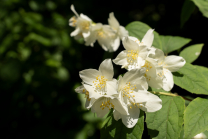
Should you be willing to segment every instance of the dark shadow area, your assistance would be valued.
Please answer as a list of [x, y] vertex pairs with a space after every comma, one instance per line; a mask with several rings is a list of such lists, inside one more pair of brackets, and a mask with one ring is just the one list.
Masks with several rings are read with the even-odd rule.
[[183, 77], [184, 75], [178, 72], [173, 72], [172, 74], [175, 76], [179, 77]]

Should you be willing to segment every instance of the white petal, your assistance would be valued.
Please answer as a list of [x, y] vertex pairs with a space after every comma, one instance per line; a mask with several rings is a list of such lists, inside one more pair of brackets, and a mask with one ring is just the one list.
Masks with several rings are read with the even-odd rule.
[[157, 48], [156, 48], [153, 46], [147, 49], [149, 49], [148, 57], [153, 58], [152, 55], [155, 55], [155, 52]]
[[102, 75], [100, 71], [93, 69], [85, 69], [87, 70], [83, 70], [79, 72], [80, 78], [86, 83], [92, 85], [94, 80], [96, 80], [96, 78], [98, 75]]
[[150, 92], [142, 90], [137, 91], [139, 92], [135, 92], [132, 94], [136, 97], [134, 97], [135, 101], [135, 103], [140, 103], [147, 102], [149, 100], [149, 96]]
[[90, 101], [87, 99], [86, 98], [85, 108], [87, 108], [89, 110], [92, 106], [96, 100], [97, 99], [91, 98]]
[[165, 58], [164, 65], [165, 63], [165, 68], [171, 71], [172, 72], [178, 71], [180, 68], [184, 66], [186, 62], [184, 58], [179, 56], [168, 56]]
[[165, 77], [163, 80], [163, 88], [165, 91], [169, 91], [173, 88], [174, 84], [173, 76], [171, 72], [168, 70], [164, 68], [163, 73], [164, 73], [164, 77]]
[[137, 59], [137, 61], [138, 67], [136, 68], [140, 68], [145, 64], [145, 60], [141, 57], [139, 56]]
[[92, 27], [92, 31], [98, 30], [102, 29], [103, 26], [102, 23], [97, 23], [93, 26]]
[[115, 120], [118, 121], [120, 118], [121, 120], [121, 115], [118, 111], [114, 109], [113, 114]]
[[127, 107], [123, 105], [122, 104], [120, 100], [116, 98], [112, 99], [111, 100], [111, 101], [115, 107], [114, 106], [115, 111], [116, 109], [120, 114], [125, 115], [129, 114], [128, 111]]
[[129, 34], [127, 30], [122, 26], [119, 27], [119, 32], [118, 32], [120, 39], [121, 39], [126, 36], [129, 36]]
[[135, 84], [140, 80], [140, 76], [141, 78], [144, 74], [143, 70], [141, 69], [134, 69], [125, 73], [122, 79], [121, 85], [123, 86], [127, 83], [129, 82], [133, 84]]
[[123, 37], [122, 41], [123, 45], [126, 50], [136, 50], [140, 47], [139, 46], [136, 42], [129, 38], [129, 36], [127, 37]]
[[109, 15], [108, 22], [111, 27], [117, 30], [118, 30], [119, 26], [119, 23], [115, 17], [113, 12], [112, 11]]
[[122, 115], [122, 121], [124, 125], [128, 128], [130, 128], [134, 127], [137, 122], [139, 118], [140, 110], [141, 109], [132, 107], [132, 109], [129, 109], [129, 111], [130, 115]]
[[82, 32], [83, 37], [86, 41], [86, 38], [90, 36], [90, 31], [86, 32]]
[[98, 37], [97, 39], [100, 46], [106, 51], [109, 51], [107, 50], [112, 49], [110, 45], [110, 43], [108, 39], [104, 38], [102, 38]]
[[83, 93], [84, 88], [85, 89], [83, 85], [80, 86], [75, 89], [76, 94], [77, 93], [85, 94], [85, 90]]
[[164, 62], [165, 56], [164, 57], [164, 52], [162, 50], [155, 48], [153, 48], [155, 52], [154, 56], [153, 54], [150, 54], [149, 57], [159, 60], [158, 61], [158, 63]]
[[149, 81], [147, 78], [147, 81], [149, 86], [157, 89], [161, 89], [163, 85], [162, 79], [158, 76], [154, 77], [151, 77]]
[[89, 93], [89, 98], [99, 99], [100, 98], [104, 96], [100, 94], [98, 93], [100, 92], [95, 92], [95, 89], [93, 88], [94, 87], [86, 84], [84, 84], [84, 86]]
[[112, 41], [111, 46], [112, 46], [113, 52], [117, 50], [119, 48], [120, 42], [119, 36], [118, 36]]
[[80, 16], [82, 18], [88, 21], [92, 21], [89, 17], [81, 13]]
[[139, 54], [138, 52], [139, 57], [143, 58], [141, 59], [146, 59], [147, 56], [149, 52], [148, 48], [144, 45], [140, 45], [138, 46], [139, 50]]
[[[117, 80], [112, 80], [114, 81], [107, 81], [106, 84], [107, 91], [107, 95], [111, 96], [116, 94], [118, 94], [117, 89]], [[112, 98], [113, 97], [111, 97], [111, 98]]]
[[71, 9], [78, 18], [79, 16], [75, 9], [73, 5], [71, 5]]
[[113, 67], [111, 59], [107, 59], [103, 61], [100, 65], [99, 70], [102, 74], [103, 76], [109, 80], [111, 80], [112, 79], [114, 74]]
[[154, 36], [153, 31], [155, 30], [153, 29], [149, 29], [145, 35], [144, 36], [141, 42], [143, 42], [147, 47], [151, 47], [153, 42]]
[[102, 98], [100, 98], [94, 102], [94, 103], [91, 108], [92, 108], [95, 113], [96, 111], [97, 117], [102, 118], [109, 112], [109, 110], [106, 106], [103, 110], [100, 106], [101, 106], [103, 101], [104, 101], [104, 100], [103, 96]]
[[127, 55], [126, 55], [125, 51], [121, 51], [118, 55], [113, 61], [115, 64], [120, 65], [125, 65], [123, 66], [128, 65], [127, 59]]
[[96, 39], [96, 35], [97, 35], [96, 31], [91, 31], [89, 36], [85, 38], [85, 45], [88, 46], [95, 43]]
[[98, 39], [98, 42], [103, 49], [103, 50], [108, 51], [109, 50], [109, 46], [104, 44], [102, 44]]
[[70, 35], [71, 37], [76, 36], [80, 33], [80, 29], [78, 28], [76, 28]]
[[137, 88], [136, 87], [135, 91], [142, 90], [148, 90], [148, 84], [145, 77], [144, 76], [140, 78], [137, 82], [136, 86]]
[[145, 104], [144, 102], [144, 107], [141, 107], [139, 108], [147, 112], [154, 112], [160, 110], [162, 107], [162, 100], [157, 96], [151, 93], [149, 93], [149, 99]]

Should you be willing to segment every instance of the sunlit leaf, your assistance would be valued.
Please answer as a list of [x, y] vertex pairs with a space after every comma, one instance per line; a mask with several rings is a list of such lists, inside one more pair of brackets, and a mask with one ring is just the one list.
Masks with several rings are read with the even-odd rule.
[[162, 100], [162, 109], [159, 110], [159, 111], [151, 113], [146, 113], [146, 118], [147, 128], [149, 129], [149, 133], [148, 134], [154, 139], [178, 139], [180, 135], [182, 127], [183, 121], [183, 114], [185, 107], [185, 102], [181, 97], [177, 96], [176, 97], [166, 96], [161, 95], [160, 97]]
[[188, 63], [187, 63], [177, 72], [173, 73], [174, 77], [174, 83], [184, 89], [192, 93], [199, 94], [204, 94], [208, 95], [208, 82], [205, 77], [197, 67], [192, 65]]
[[204, 44], [194, 44], [196, 45], [192, 45], [184, 49], [180, 52], [180, 56], [181, 56], [185, 59], [187, 63], [191, 63], [196, 60], [199, 56], [201, 52], [202, 48]]
[[191, 39], [189, 39], [177, 36], [166, 36], [160, 35], [160, 39], [162, 44], [162, 49], [165, 54], [167, 54], [178, 49], [182, 47], [191, 41]]
[[202, 74], [206, 79], [208, 82], [208, 68], [206, 67], [201, 66], [197, 65], [194, 66], [202, 73]]
[[208, 18], [208, 0], [192, 0], [202, 13], [204, 16]]
[[197, 98], [191, 102], [190, 103], [186, 109], [184, 113], [184, 139], [190, 139], [194, 136], [200, 133], [206, 131], [204, 130], [208, 130], [208, 100], [206, 99], [201, 98]]

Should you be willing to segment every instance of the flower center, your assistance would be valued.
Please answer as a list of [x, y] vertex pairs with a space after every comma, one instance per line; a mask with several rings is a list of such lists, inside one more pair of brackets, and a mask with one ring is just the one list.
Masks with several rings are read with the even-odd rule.
[[132, 93], [134, 93], [134, 89], [138, 88], [135, 86], [137, 85], [131, 85], [131, 83], [130, 82], [126, 83], [126, 85], [122, 88], [121, 92], [123, 96], [123, 101], [126, 101], [127, 106], [129, 103], [134, 103], [135, 99], [134, 100], [135, 95]]
[[95, 90], [95, 92], [99, 91], [97, 92], [101, 92], [102, 95], [106, 94], [103, 92], [107, 91], [105, 90], [106, 86], [106, 83], [107, 79], [103, 76], [98, 76], [100, 75], [97, 76], [95, 81], [93, 81]]
[[89, 92], [85, 89], [84, 88], [82, 92], [85, 93], [85, 99], [86, 97], [89, 102], [91, 99], [90, 97], [89, 99]]
[[151, 64], [147, 61], [145, 61], [145, 64], [141, 67], [145, 67], [146, 68], [146, 72], [147, 72], [152, 68]]
[[139, 51], [137, 50], [129, 50], [127, 53], [127, 61], [129, 64], [133, 64], [137, 62], [138, 54]]
[[98, 33], [97, 33], [99, 37], [104, 38], [105, 36], [103, 31], [98, 31]]
[[73, 27], [77, 26], [76, 25], [76, 21], [77, 23], [76, 17], [72, 17], [70, 20], [70, 22], [71, 22]]
[[103, 111], [106, 107], [107, 108], [110, 110], [112, 107], [114, 110], [114, 106], [111, 102], [109, 98], [105, 98], [101, 105], [100, 106], [100, 107]]
[[131, 102], [132, 103], [128, 105], [130, 108], [131, 110], [133, 106], [134, 107], [136, 108], [136, 107], [140, 108], [138, 107], [143, 107], [143, 104], [141, 103], [135, 103]]
[[122, 89], [121, 93], [122, 91], [123, 99], [126, 98], [127, 103], [126, 101], [126, 103], [129, 108], [132, 109], [132, 107], [139, 107], [137, 108], [142, 107], [142, 104], [138, 103], [135, 103], [135, 97], [134, 99], [135, 95], [133, 94], [135, 89], [137, 88], [136, 85], [131, 85], [131, 84], [129, 81], [127, 84], [126, 82], [126, 86]]
[[81, 26], [83, 30], [88, 30], [90, 25], [91, 24], [87, 21], [83, 22], [81, 22]]

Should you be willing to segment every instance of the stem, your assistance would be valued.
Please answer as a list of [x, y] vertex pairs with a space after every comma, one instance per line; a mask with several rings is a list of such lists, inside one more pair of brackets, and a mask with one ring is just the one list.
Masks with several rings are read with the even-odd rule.
[[[158, 94], [170, 96], [179, 96], [181, 95], [170, 93], [161, 92], [149, 91], [150, 92], [155, 93], [153, 94]], [[181, 97], [184, 99], [189, 101], [193, 101], [190, 99], [186, 98], [182, 96]]]
[[159, 94], [171, 96], [179, 96], [179, 95], [171, 93], [160, 92], [150, 91], [151, 92], [155, 94]]

